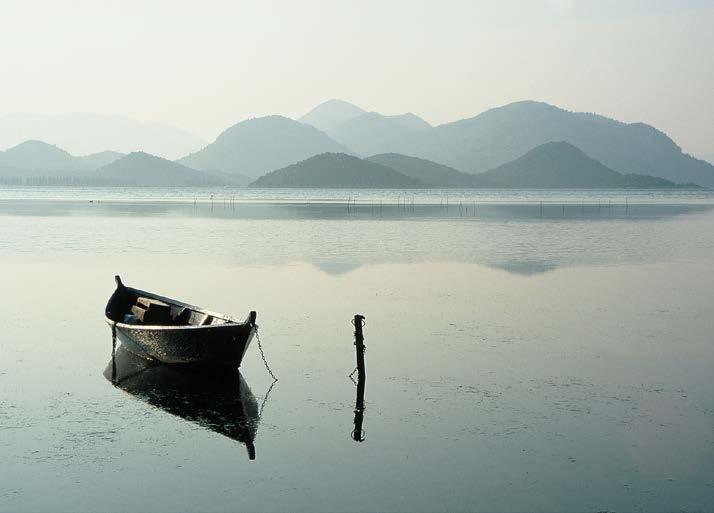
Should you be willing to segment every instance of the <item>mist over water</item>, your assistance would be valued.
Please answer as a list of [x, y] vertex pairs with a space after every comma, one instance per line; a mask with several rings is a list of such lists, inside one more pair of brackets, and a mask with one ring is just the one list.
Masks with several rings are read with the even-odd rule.
[[[356, 211], [348, 211], [345, 191], [247, 191], [214, 192], [213, 209], [207, 192], [175, 191], [36, 189], [31, 198], [10, 188], [0, 191], [0, 253], [4, 334], [0, 352], [0, 511], [192, 510], [347, 511], [642, 510], [705, 509], [714, 502], [712, 366], [711, 321], [714, 311], [714, 246], [712, 197], [706, 192], [632, 192], [619, 192], [581, 191], [449, 192], [449, 211], [443, 204], [446, 191], [420, 193], [407, 200], [401, 192], [356, 191]], [[228, 378], [239, 390], [245, 383], [255, 400], [236, 402], [237, 395], [226, 396], [222, 428], [237, 419], [235, 439], [222, 433], [202, 403], [207, 389], [187, 391], [163, 374], [149, 374], [121, 388], [104, 377], [111, 364], [111, 335], [102, 315], [117, 273], [129, 284], [240, 317], [256, 309], [264, 355], [279, 378], [273, 389], [256, 345], [250, 346], [239, 375]], [[347, 376], [354, 366], [352, 315], [364, 313], [367, 374], [363, 443], [352, 440], [356, 388]], [[182, 407], [154, 385], [168, 382], [185, 400]], [[479, 210], [464, 213], [467, 198], [480, 201]], [[254, 438], [255, 460], [250, 460], [245, 438]], [[382, 200], [382, 217], [370, 207]]]

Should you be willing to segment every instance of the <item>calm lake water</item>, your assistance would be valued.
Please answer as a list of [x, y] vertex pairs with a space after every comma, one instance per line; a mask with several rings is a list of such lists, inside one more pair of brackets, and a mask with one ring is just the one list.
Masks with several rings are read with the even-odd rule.
[[[0, 188], [0, 276], [3, 335], [0, 347], [0, 511], [620, 511], [711, 510], [714, 503], [714, 195], [708, 191], [425, 191], [226, 191], [176, 190]], [[273, 387], [255, 342], [224, 390], [211, 375], [193, 384], [167, 370], [114, 361], [127, 380], [113, 387], [111, 333], [102, 316], [117, 273], [126, 283], [241, 317], [256, 309], [264, 354], [279, 380]], [[351, 316], [365, 314], [367, 380], [363, 443], [352, 440], [356, 387], [348, 376], [355, 366]], [[248, 457], [251, 439], [256, 459]]]

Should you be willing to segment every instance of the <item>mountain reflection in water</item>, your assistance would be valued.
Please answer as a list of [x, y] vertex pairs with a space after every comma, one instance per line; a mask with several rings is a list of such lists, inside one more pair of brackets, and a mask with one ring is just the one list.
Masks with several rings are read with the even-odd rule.
[[254, 443], [259, 419], [259, 409], [257, 401], [237, 368], [207, 368], [164, 365], [144, 359], [119, 346], [104, 372], [104, 376], [115, 386], [144, 401], [173, 415], [177, 416], [246, 445], [250, 460], [256, 459]]

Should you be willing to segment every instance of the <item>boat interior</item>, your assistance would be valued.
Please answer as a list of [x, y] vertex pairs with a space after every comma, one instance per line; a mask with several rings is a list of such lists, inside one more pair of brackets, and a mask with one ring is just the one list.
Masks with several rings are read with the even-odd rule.
[[107, 317], [116, 322], [135, 325], [160, 326], [205, 326], [221, 324], [225, 324], [227, 320], [181, 304], [173, 303], [144, 294], [129, 288], [123, 287], [115, 292], [106, 310]]

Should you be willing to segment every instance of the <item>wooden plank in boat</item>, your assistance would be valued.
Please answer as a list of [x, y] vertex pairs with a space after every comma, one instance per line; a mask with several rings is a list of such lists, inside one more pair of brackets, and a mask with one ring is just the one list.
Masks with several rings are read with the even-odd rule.
[[165, 325], [172, 324], [171, 309], [169, 305], [163, 302], [147, 298], [139, 297], [134, 305], [131, 309], [133, 315], [142, 323], [152, 325], [152, 324]]

